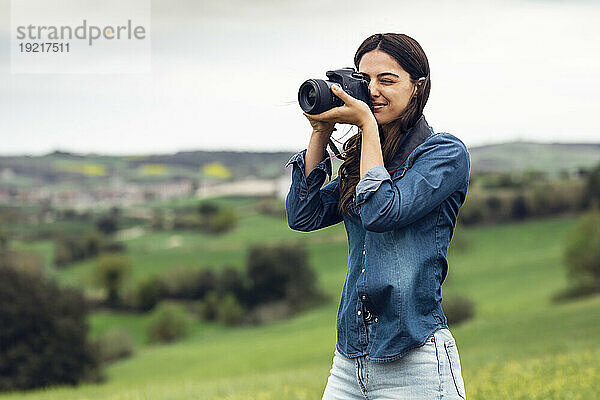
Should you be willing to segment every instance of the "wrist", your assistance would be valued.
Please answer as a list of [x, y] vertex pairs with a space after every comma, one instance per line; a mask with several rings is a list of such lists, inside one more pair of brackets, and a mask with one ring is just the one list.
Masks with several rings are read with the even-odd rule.
[[312, 136], [311, 134], [310, 142], [314, 147], [312, 148], [317, 149], [318, 149], [324, 153], [326, 152], [326, 149], [329, 141], [330, 135], [328, 135], [318, 132], [314, 132], [314, 130]]
[[377, 121], [376, 121], [374, 116], [370, 112], [368, 117], [366, 117], [357, 124], [358, 128], [362, 130], [363, 132], [366, 130], [370, 130], [375, 129], [373, 130], [378, 131]]
[[311, 140], [314, 140], [320, 143], [328, 143], [329, 140], [334, 130], [325, 132], [323, 131], [313, 130], [311, 136]]

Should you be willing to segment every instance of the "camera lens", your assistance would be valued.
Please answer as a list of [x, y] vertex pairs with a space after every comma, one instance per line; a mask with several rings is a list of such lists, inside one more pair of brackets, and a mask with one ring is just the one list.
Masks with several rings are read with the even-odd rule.
[[317, 84], [315, 84], [314, 80], [308, 80], [302, 84], [299, 90], [298, 99], [301, 107], [305, 112], [310, 113], [316, 108], [318, 101], [318, 94], [319, 88]]
[[316, 100], [316, 92], [313, 87], [308, 90], [307, 97], [307, 103], [312, 106], [315, 104]]
[[328, 110], [334, 107], [342, 104], [341, 100], [332, 94], [330, 87], [332, 82], [319, 79], [311, 79], [304, 82], [300, 87], [298, 94], [298, 101], [303, 111], [309, 114], [318, 114]]

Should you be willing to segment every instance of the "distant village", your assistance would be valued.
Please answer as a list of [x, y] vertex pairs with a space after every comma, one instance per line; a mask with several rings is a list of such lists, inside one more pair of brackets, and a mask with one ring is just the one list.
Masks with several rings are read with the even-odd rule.
[[80, 181], [70, 183], [66, 181], [52, 185], [41, 184], [18, 187], [7, 184], [19, 177], [11, 168], [3, 168], [0, 172], [0, 203], [7, 204], [30, 204], [42, 202], [47, 202], [51, 207], [83, 210], [93, 208], [106, 208], [114, 206], [128, 206], [153, 201], [169, 200], [186, 197], [195, 196], [200, 199], [209, 197], [242, 195], [247, 196], [266, 196], [284, 199], [287, 194], [291, 181], [290, 171], [273, 179], [267, 179], [255, 177], [248, 177], [243, 179], [223, 182], [214, 182], [199, 183], [193, 179], [180, 178], [162, 182], [128, 182], [118, 176], [111, 176], [107, 178], [107, 183], [102, 186], [90, 186], [82, 185]]

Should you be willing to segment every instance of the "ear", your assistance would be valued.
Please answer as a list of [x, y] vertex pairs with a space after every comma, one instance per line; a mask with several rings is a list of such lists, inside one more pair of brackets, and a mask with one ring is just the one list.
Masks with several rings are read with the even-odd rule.
[[412, 97], [414, 97], [413, 98], [417, 96], [419, 89], [419, 87], [424, 83], [426, 79], [425, 77], [421, 77], [416, 81], [415, 86]]

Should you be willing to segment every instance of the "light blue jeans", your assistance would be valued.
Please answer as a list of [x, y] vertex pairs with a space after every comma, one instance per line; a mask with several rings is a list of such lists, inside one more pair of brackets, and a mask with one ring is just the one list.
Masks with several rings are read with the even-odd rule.
[[458, 351], [453, 337], [449, 329], [443, 327], [432, 334], [423, 346], [413, 349], [400, 359], [392, 362], [382, 363], [377, 363], [366, 360], [365, 356], [351, 359], [340, 354], [336, 349], [334, 353], [333, 363], [322, 400], [349, 400], [358, 399], [362, 400], [397, 399], [425, 399], [429, 400], [438, 399], [466, 399]]

